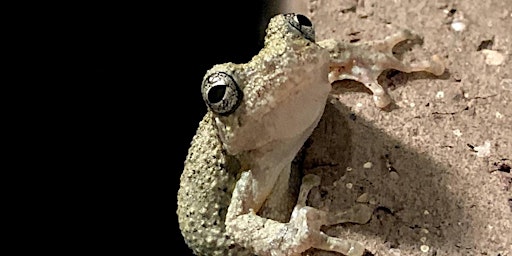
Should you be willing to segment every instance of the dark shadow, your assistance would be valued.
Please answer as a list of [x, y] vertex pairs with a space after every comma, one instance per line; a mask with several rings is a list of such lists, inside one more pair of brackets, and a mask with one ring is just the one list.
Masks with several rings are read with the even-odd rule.
[[[429, 246], [434, 249], [456, 244], [463, 238], [470, 236], [470, 227], [458, 223], [469, 218], [458, 205], [462, 201], [447, 189], [447, 167], [430, 159], [428, 152], [420, 152], [416, 149], [411, 148], [377, 128], [369, 121], [352, 112], [350, 108], [336, 101], [336, 103], [328, 103], [320, 123], [308, 141], [304, 162], [305, 173], [314, 173], [322, 177], [322, 183], [318, 190], [310, 192], [308, 204], [319, 209], [327, 209], [331, 212], [346, 210], [355, 204], [356, 198], [367, 191], [371, 200], [375, 200], [375, 210], [371, 221], [365, 225], [343, 224], [324, 228], [326, 233], [333, 236], [343, 237], [344, 235], [358, 233], [370, 237], [378, 236], [390, 248], [395, 248], [402, 244], [421, 245], [420, 237], [428, 237]], [[368, 169], [362, 168], [365, 162], [372, 162], [373, 166]], [[345, 185], [351, 182], [352, 188], [348, 190]], [[353, 168], [347, 172], [347, 167]], [[390, 175], [393, 171], [397, 175]]]

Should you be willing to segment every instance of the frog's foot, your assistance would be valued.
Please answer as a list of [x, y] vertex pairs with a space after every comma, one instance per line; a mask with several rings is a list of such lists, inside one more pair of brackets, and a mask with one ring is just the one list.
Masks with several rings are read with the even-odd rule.
[[318, 44], [329, 51], [331, 59], [330, 70], [328, 77], [330, 83], [340, 80], [348, 79], [357, 81], [361, 83], [373, 93], [373, 100], [378, 107], [383, 108], [389, 105], [392, 101], [389, 95], [377, 80], [380, 74], [387, 69], [394, 69], [408, 73], [422, 71], [428, 72], [438, 76], [444, 73], [445, 68], [440, 58], [436, 55], [432, 56], [432, 60], [415, 63], [406, 63], [396, 58], [393, 54], [392, 50], [395, 45], [403, 41], [418, 38], [408, 30], [403, 30], [393, 35], [389, 36], [384, 39], [366, 43], [362, 43], [348, 44], [330, 39], [319, 42]]
[[[290, 221], [286, 225], [286, 229], [282, 231], [283, 235], [280, 241], [288, 241], [280, 246], [280, 252], [287, 252], [282, 255], [296, 255], [310, 248], [315, 248], [328, 251], [338, 252], [348, 256], [362, 256], [365, 251], [365, 247], [360, 243], [356, 241], [329, 236], [321, 231], [320, 230], [321, 226], [327, 221], [327, 212], [310, 207], [297, 205], [294, 209]], [[281, 255], [278, 252], [276, 255]]]
[[388, 58], [381, 59], [379, 65], [381, 70], [392, 68], [404, 72], [409, 73], [414, 72], [425, 71], [433, 74], [437, 76], [444, 74], [444, 65], [441, 60], [439, 56], [433, 55], [431, 61], [423, 61], [419, 63], [407, 64], [402, 61], [397, 59], [393, 54], [393, 48], [399, 43], [408, 40], [418, 39], [420, 37], [407, 30], [402, 30], [390, 36], [389, 36], [382, 40], [379, 40], [368, 43], [371, 46], [376, 50], [386, 55]]
[[311, 174], [304, 176], [300, 191], [298, 200], [291, 217], [289, 225], [300, 226], [305, 234], [302, 244], [307, 247], [311, 247], [323, 250], [339, 252], [348, 256], [362, 256], [365, 250], [363, 245], [356, 241], [329, 236], [320, 231], [321, 226], [326, 225], [331, 225], [348, 222], [363, 224], [369, 221], [373, 212], [371, 208], [365, 205], [357, 205], [347, 211], [341, 212], [334, 214], [306, 206], [305, 205], [309, 191], [314, 187], [320, 185], [320, 177], [316, 175]]
[[382, 40], [379, 40], [368, 43], [368, 45], [379, 53], [379, 58], [376, 58], [372, 70], [371, 75], [367, 75], [362, 77], [357, 77], [363, 84], [373, 92], [376, 105], [382, 108], [391, 102], [391, 99], [381, 86], [377, 83], [377, 79], [381, 72], [387, 69], [393, 69], [407, 73], [418, 72], [422, 71], [431, 73], [437, 76], [442, 75], [445, 69], [444, 65], [439, 56], [433, 55], [430, 60], [425, 60], [418, 63], [407, 63], [396, 58], [393, 54], [393, 49], [397, 44], [407, 40], [412, 40], [420, 38], [408, 30], [402, 30], [390, 36], [389, 36]]

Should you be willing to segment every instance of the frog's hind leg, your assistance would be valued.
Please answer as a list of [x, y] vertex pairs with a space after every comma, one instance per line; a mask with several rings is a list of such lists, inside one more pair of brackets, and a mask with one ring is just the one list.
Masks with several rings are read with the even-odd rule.
[[[304, 177], [300, 190], [297, 202], [297, 205], [292, 215], [303, 215], [311, 221], [316, 222], [316, 225], [331, 225], [348, 222], [362, 224], [367, 223], [370, 219], [373, 212], [371, 208], [365, 205], [356, 205], [349, 210], [334, 214], [320, 210], [311, 207], [305, 206], [308, 195], [311, 189], [319, 185], [320, 185], [320, 177], [316, 175], [310, 174]], [[348, 256], [360, 256], [364, 254], [365, 250], [364, 246], [357, 241], [329, 236], [320, 231], [311, 231], [309, 242], [311, 247], [323, 250], [338, 252]]]

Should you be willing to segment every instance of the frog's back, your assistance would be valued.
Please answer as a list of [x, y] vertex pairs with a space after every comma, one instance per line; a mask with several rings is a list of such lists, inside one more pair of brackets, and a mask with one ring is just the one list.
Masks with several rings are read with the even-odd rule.
[[225, 219], [236, 179], [236, 173], [239, 168], [235, 159], [228, 158], [223, 152], [221, 143], [214, 127], [212, 114], [208, 112], [202, 120], [190, 146], [181, 178], [180, 188], [178, 192], [178, 207], [177, 214], [181, 230], [186, 242], [196, 255], [252, 255], [249, 251], [235, 244], [227, 235], [225, 229]]

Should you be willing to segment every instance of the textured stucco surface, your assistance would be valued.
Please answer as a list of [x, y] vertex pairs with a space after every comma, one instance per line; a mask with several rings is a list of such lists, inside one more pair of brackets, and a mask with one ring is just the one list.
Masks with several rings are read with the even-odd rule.
[[[364, 243], [372, 255], [512, 255], [512, 211], [510, 203], [512, 190], [506, 187], [512, 174], [506, 172], [506, 167], [511, 165], [512, 151], [512, 1], [401, 1], [397, 0], [369, 1], [312, 0], [285, 6], [283, 10], [301, 12], [310, 16], [315, 24], [317, 39], [335, 38], [341, 40], [367, 40], [382, 39], [400, 28], [409, 28], [423, 38], [423, 43], [397, 50], [406, 59], [413, 61], [427, 58], [434, 53], [443, 58], [448, 71], [440, 77], [422, 73], [407, 74], [390, 71], [382, 75], [381, 84], [387, 88], [395, 102], [390, 111], [382, 111], [374, 106], [371, 97], [362, 85], [347, 81], [339, 82], [334, 86], [339, 95], [328, 105], [322, 121], [309, 141], [305, 162], [306, 172], [322, 175], [322, 185], [310, 194], [309, 205], [332, 211], [344, 209], [356, 203], [358, 197], [366, 193], [368, 203], [376, 207], [372, 220], [366, 225], [344, 224], [325, 228], [329, 235], [346, 236]], [[490, 65], [486, 50], [496, 51], [505, 58], [499, 65]], [[467, 26], [463, 31], [455, 31], [450, 25], [458, 19]], [[305, 255], [335, 255], [331, 253], [310, 250]]]

